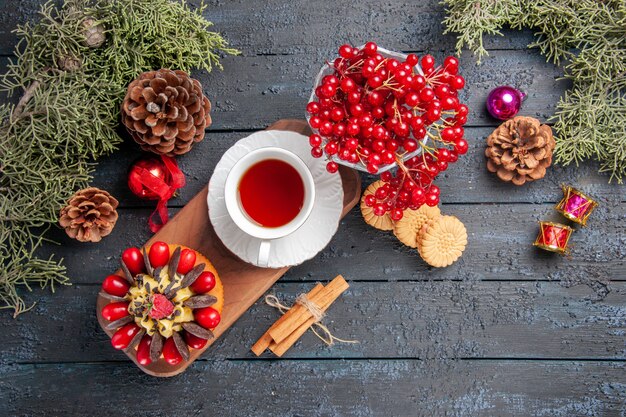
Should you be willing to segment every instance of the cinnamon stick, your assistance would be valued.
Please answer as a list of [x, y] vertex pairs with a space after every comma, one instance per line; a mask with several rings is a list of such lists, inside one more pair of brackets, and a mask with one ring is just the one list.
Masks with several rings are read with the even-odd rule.
[[[297, 328], [286, 338], [280, 343], [272, 341], [269, 346], [269, 350], [273, 352], [276, 356], [280, 357], [296, 343], [300, 338], [316, 321], [315, 317], [311, 317], [305, 322]], [[335, 300], [334, 299], [329, 301], [320, 307], [321, 311], [326, 311]], [[338, 293], [337, 297], [340, 295]]]
[[[272, 339], [278, 344], [282, 342], [297, 329], [313, 317], [312, 313], [306, 308], [300, 305], [296, 305], [270, 328], [268, 332]], [[349, 286], [340, 274], [318, 293], [308, 298], [310, 301], [315, 304], [322, 310], [325, 305], [330, 304], [340, 296]]]
[[[251, 348], [252, 352], [257, 356], [259, 356], [269, 347], [273, 340], [268, 331], [273, 328], [276, 324], [283, 320], [286, 320], [286, 316], [289, 314], [295, 314], [290, 312], [297, 308], [305, 308], [297, 303], [286, 313], [277, 320], [277, 322], [266, 331]], [[318, 294], [324, 287], [321, 283], [318, 283], [306, 294], [309, 299]]]

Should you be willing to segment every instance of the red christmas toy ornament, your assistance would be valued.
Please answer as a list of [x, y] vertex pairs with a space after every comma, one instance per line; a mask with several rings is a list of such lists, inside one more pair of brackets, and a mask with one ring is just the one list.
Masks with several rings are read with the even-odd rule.
[[486, 105], [488, 111], [491, 115], [493, 117], [500, 120], [506, 120], [512, 118], [519, 112], [522, 103], [526, 97], [525, 93], [510, 86], [499, 86], [491, 91], [487, 98]]
[[534, 245], [545, 250], [561, 254], [565, 254], [569, 253], [568, 242], [574, 230], [568, 226], [556, 223], [548, 222], [540, 222], [540, 231]]
[[583, 226], [585, 226], [589, 216], [598, 204], [598, 203], [588, 196], [573, 187], [562, 185], [564, 197], [557, 205], [555, 209], [565, 217]]
[[[159, 200], [155, 210], [150, 216], [148, 222], [151, 232], [156, 233], [168, 220], [167, 202], [174, 195], [175, 191], [185, 185], [185, 177], [174, 158], [162, 155], [161, 157], [147, 157], [139, 159], [133, 163], [129, 171], [128, 178], [128, 185], [133, 194], [142, 199], [149, 200]], [[154, 222], [153, 218], [155, 214], [158, 214], [161, 223]]]

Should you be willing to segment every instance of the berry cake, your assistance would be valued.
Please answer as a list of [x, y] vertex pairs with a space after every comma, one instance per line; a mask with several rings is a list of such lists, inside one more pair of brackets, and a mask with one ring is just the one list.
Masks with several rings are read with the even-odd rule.
[[114, 348], [127, 351], [136, 350], [137, 363], [146, 366], [163, 358], [165, 363], [174, 366], [190, 358], [190, 349], [202, 349], [213, 336], [212, 330], [219, 324], [224, 303], [223, 287], [216, 270], [203, 255], [182, 245], [169, 245], [163, 242], [156, 242], [147, 249], [129, 248], [123, 252], [121, 263], [122, 276], [109, 274], [104, 281], [100, 295], [110, 302], [101, 310], [102, 317], [108, 321], [105, 329], [115, 331], [110, 341]]

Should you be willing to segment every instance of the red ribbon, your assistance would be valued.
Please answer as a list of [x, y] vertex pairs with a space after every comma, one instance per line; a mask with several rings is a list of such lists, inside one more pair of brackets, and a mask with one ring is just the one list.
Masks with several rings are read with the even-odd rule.
[[[139, 182], [158, 197], [158, 202], [155, 211], [149, 216], [148, 223], [150, 230], [154, 233], [158, 232], [167, 222], [169, 218], [168, 214], [167, 205], [168, 200], [173, 196], [176, 190], [184, 186], [186, 182], [184, 175], [178, 166], [176, 160], [172, 157], [161, 155], [161, 159], [167, 172], [166, 181], [153, 175], [149, 170], [142, 168], [138, 168]], [[160, 222], [155, 221], [155, 214], [158, 214]]]

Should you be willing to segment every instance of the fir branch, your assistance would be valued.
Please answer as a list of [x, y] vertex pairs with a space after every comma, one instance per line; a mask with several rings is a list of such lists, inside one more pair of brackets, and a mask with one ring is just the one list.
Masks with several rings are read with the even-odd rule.
[[563, 165], [576, 164], [588, 159], [598, 160], [601, 171], [610, 174], [609, 181], [616, 180], [621, 184], [626, 174], [626, 2], [622, 0], [488, 0], [443, 0], [447, 14], [445, 21], [446, 32], [458, 33], [457, 49], [459, 54], [464, 46], [474, 50], [479, 60], [488, 53], [483, 46], [484, 35], [500, 34], [499, 30], [506, 25], [516, 28], [528, 27], [536, 30], [537, 40], [528, 46], [538, 48], [547, 59], [557, 64], [564, 63], [565, 77], [572, 80], [574, 86], [560, 99], [553, 119], [557, 136], [556, 160]]
[[[76, 190], [87, 186], [94, 168], [91, 160], [113, 152], [122, 140], [116, 131], [119, 121], [119, 109], [128, 83], [142, 72], [165, 67], [190, 71], [193, 67], [210, 71], [215, 67], [221, 68], [219, 60], [222, 54], [237, 54], [218, 33], [207, 31], [211, 24], [202, 17], [203, 7], [194, 11], [183, 1], [157, 0], [68, 0], [60, 8], [50, 1], [41, 7], [39, 23], [19, 26], [16, 30], [19, 40], [15, 50], [16, 61], [9, 64], [7, 73], [0, 77], [0, 90], [22, 95], [16, 106], [8, 104], [0, 106], [0, 309], [9, 308], [17, 315], [29, 309], [19, 294], [18, 286], [30, 289], [34, 285], [45, 287], [70, 283], [61, 260], [37, 258], [36, 253], [43, 243], [45, 230], [57, 222], [59, 210]], [[84, 23], [90, 17], [104, 28], [106, 39], [102, 46], [93, 49], [85, 43]]]

